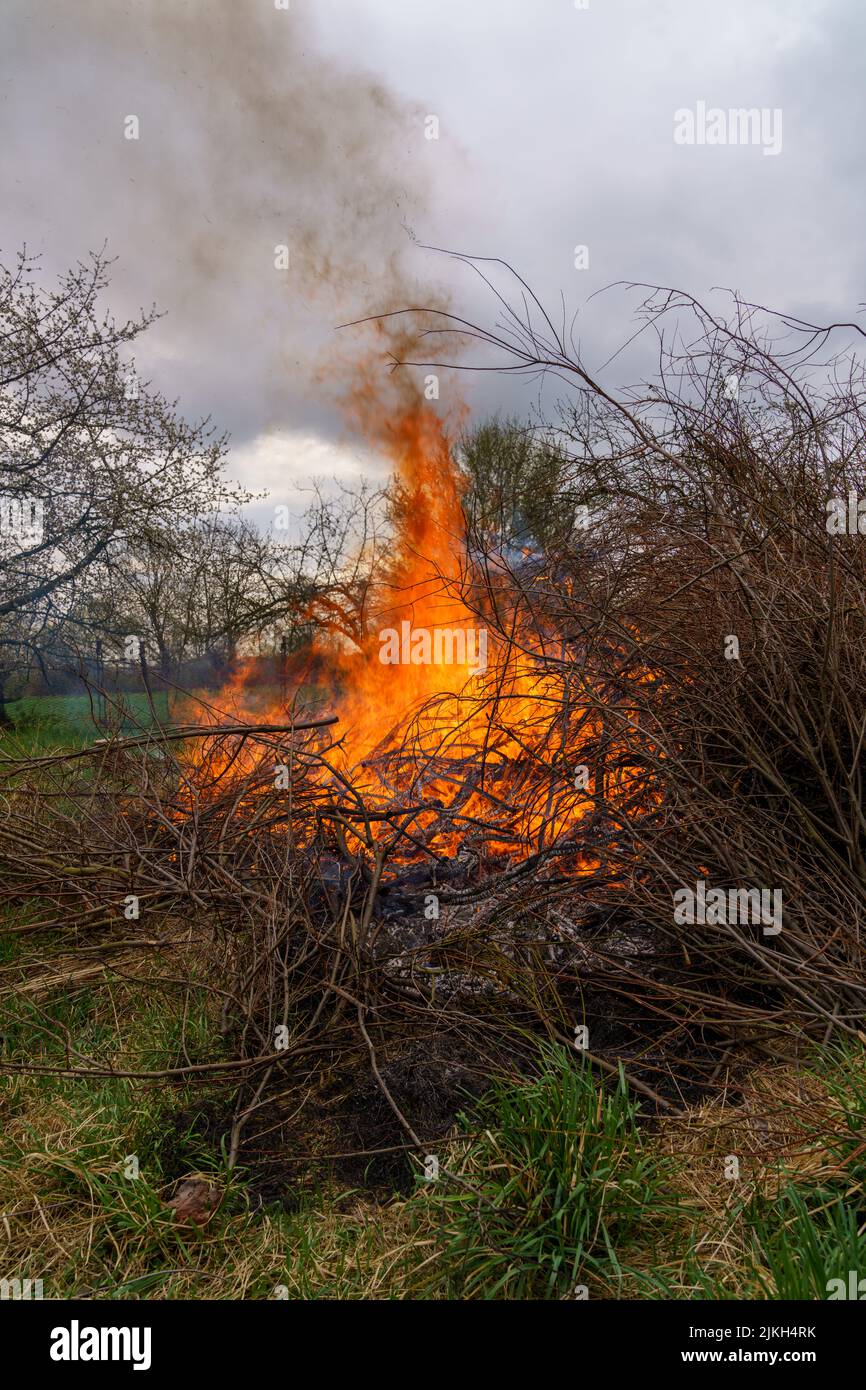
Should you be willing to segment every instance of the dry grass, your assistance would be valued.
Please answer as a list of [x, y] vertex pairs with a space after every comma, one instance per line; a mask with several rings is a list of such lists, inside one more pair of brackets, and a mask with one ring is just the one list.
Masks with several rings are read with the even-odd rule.
[[[178, 1140], [170, 1122], [184, 1098], [132, 1083], [20, 1076], [7, 1080], [0, 1107], [4, 1133], [0, 1166], [0, 1271], [5, 1277], [42, 1278], [46, 1297], [244, 1299], [333, 1297], [342, 1299], [435, 1298], [454, 1296], [454, 1223], [448, 1206], [462, 1181], [482, 1186], [488, 1197], [516, 1180], [519, 1190], [532, 1190], [530, 1171], [515, 1172], [513, 1150], [491, 1131], [488, 1145], [462, 1136], [440, 1146], [440, 1163], [455, 1179], [422, 1186], [408, 1198], [379, 1202], [360, 1192], [321, 1191], [303, 1199], [295, 1211], [262, 1208], [249, 1174], [231, 1171], [191, 1135]], [[587, 1274], [591, 1298], [664, 1296], [649, 1281], [663, 1277], [670, 1297], [707, 1297], [695, 1270], [722, 1296], [755, 1295], [754, 1248], [744, 1209], [755, 1192], [771, 1198], [787, 1178], [816, 1187], [839, 1170], [828, 1136], [839, 1131], [839, 1104], [814, 1070], [761, 1065], [748, 1076], [735, 1100], [709, 1102], [641, 1130], [642, 1154], [660, 1173], [637, 1226], [616, 1248], [621, 1268]], [[214, 1210], [201, 1225], [180, 1223], [167, 1205], [180, 1180], [201, 1175], [219, 1194]], [[141, 1026], [120, 1029], [117, 1064], [129, 1065]], [[121, 985], [103, 999], [113, 1017], [123, 1018]], [[131, 1153], [140, 1153], [140, 1177], [124, 1177], [124, 1162]], [[740, 1158], [739, 1181], [724, 1177], [729, 1155]], [[462, 1296], [488, 1297], [483, 1278]], [[163, 1045], [171, 1033], [171, 1022], [163, 1017]]]

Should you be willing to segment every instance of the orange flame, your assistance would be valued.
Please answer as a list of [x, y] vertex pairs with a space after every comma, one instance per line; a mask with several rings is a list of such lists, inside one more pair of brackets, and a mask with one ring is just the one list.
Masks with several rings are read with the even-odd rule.
[[[531, 643], [511, 644], [485, 628], [482, 603], [466, 601], [472, 592], [472, 566], [466, 552], [460, 478], [442, 422], [428, 405], [413, 399], [395, 414], [379, 415], [376, 427], [394, 468], [393, 546], [368, 592], [363, 635], [351, 651], [324, 609], [311, 613], [321, 623], [314, 647], [330, 674], [329, 706], [339, 714], [338, 742], [329, 763], [349, 778], [368, 804], [406, 813], [406, 853], [450, 853], [476, 835], [485, 840], [487, 849], [522, 857], [573, 833], [575, 824], [595, 806], [595, 793], [575, 777], [576, 748], [600, 738], [602, 721], [597, 711], [576, 707], [567, 671], [540, 667]], [[241, 667], [216, 703], [251, 722], [286, 722], [286, 709], [276, 699], [264, 707]], [[623, 793], [633, 776], [626, 762], [613, 777]]]

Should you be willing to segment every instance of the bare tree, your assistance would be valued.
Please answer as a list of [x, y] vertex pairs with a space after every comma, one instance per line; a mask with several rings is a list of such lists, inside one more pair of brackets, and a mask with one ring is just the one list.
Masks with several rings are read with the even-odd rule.
[[22, 252], [13, 268], [0, 267], [0, 643], [9, 660], [33, 649], [34, 633], [75, 620], [77, 590], [95, 566], [108, 567], [121, 557], [123, 546], [242, 495], [222, 480], [226, 442], [206, 421], [188, 425], [171, 402], [137, 376], [130, 348], [157, 316], [153, 309], [121, 324], [101, 309], [101, 296], [108, 283], [110, 262], [103, 251], [70, 268], [51, 289], [35, 281], [36, 262]]

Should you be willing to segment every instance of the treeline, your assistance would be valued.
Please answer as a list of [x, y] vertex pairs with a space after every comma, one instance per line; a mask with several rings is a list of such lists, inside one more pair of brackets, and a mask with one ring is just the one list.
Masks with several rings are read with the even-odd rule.
[[[134, 348], [156, 318], [155, 310], [119, 324], [101, 307], [111, 264], [102, 252], [71, 268], [54, 288], [40, 283], [37, 264], [23, 254], [0, 274], [0, 704], [23, 695], [67, 693], [102, 684], [114, 689], [141, 690], [149, 677], [164, 686], [218, 686], [240, 655], [278, 662], [308, 642], [317, 622], [327, 622], [350, 641], [362, 637], [370, 589], [387, 566], [394, 496], [362, 482], [353, 487], [315, 488], [291, 541], [256, 527], [241, 512], [251, 495], [227, 479], [228, 441], [208, 420], [189, 423], [177, 407], [136, 372]], [[503, 544], [560, 549], [574, 532], [578, 500], [570, 484], [567, 455], [558, 445], [515, 420], [487, 422], [455, 442], [464, 481], [467, 533]]]

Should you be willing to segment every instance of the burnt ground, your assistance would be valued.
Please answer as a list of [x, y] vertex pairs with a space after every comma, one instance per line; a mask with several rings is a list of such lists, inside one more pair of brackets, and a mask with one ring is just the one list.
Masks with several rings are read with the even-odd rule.
[[[421, 992], [407, 1017], [398, 1010], [376, 1010], [375, 1049], [382, 1081], [406, 1120], [430, 1153], [453, 1129], [461, 1112], [469, 1113], [495, 1077], [530, 1075], [538, 1061], [535, 1043], [551, 1036], [538, 1012], [504, 982], [475, 971], [466, 946], [482, 908], [472, 902], [454, 907], [441, 921], [424, 919], [424, 873], [414, 866], [382, 894], [375, 956], [380, 977], [413, 985], [419, 964], [438, 967], [435, 1006]], [[672, 973], [667, 947], [625, 912], [597, 911], [577, 894], [566, 906], [559, 897], [547, 923], [542, 916], [525, 925], [509, 919], [510, 907], [481, 934], [481, 952], [492, 937], [505, 958], [532, 960], [543, 976], [560, 1038], [569, 1042], [577, 1022], [588, 1025], [591, 1053], [616, 1065], [621, 1058], [629, 1073], [677, 1108], [702, 1098], [712, 1087], [724, 1049], [720, 1039], [708, 1031], [677, 1025], [648, 1006], [654, 987]], [[375, 1199], [411, 1191], [418, 1173], [417, 1153], [374, 1075], [367, 1046], [343, 1016], [340, 1030], [306, 1071], [281, 1072], [271, 1088], [271, 1098], [248, 1120], [238, 1161], [260, 1202], [293, 1208], [307, 1191], [326, 1184], [343, 1190], [362, 1189]], [[178, 1111], [161, 1159], [168, 1178], [188, 1172], [190, 1147], [197, 1143], [216, 1155], [233, 1122], [233, 1099], [224, 1095]], [[333, 866], [322, 914], [335, 912], [353, 866]], [[652, 1100], [639, 1096], [645, 1123], [657, 1113]], [[462, 865], [455, 865], [447, 877], [457, 887]]]

